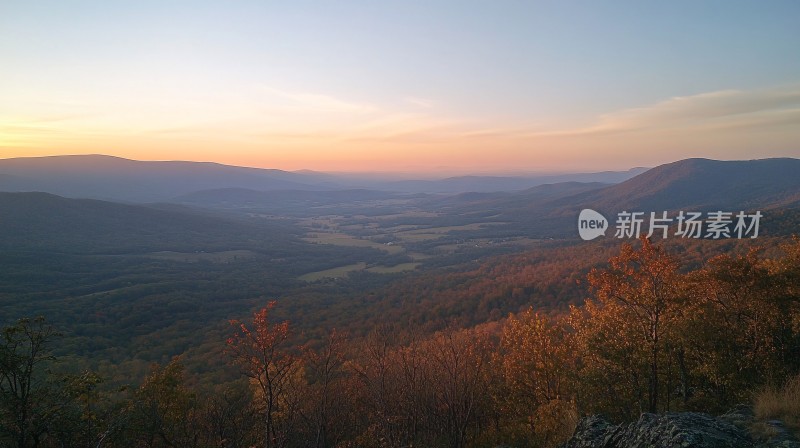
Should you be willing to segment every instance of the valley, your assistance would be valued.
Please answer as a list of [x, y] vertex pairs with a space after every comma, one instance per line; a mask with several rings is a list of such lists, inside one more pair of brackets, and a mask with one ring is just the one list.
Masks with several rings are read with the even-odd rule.
[[[638, 177], [618, 185], [572, 182], [543, 185], [515, 192], [437, 194], [370, 190], [253, 190], [238, 188], [200, 191], [177, 197], [174, 203], [130, 204], [60, 197], [44, 193], [0, 193], [0, 261], [4, 274], [0, 280], [1, 321], [9, 322], [18, 317], [42, 314], [68, 334], [64, 353], [71, 353], [92, 366], [110, 359], [138, 366], [133, 370], [143, 373], [150, 362], [163, 362], [192, 348], [195, 337], [202, 334], [203, 355], [185, 357], [190, 369], [213, 370], [220, 365], [206, 362], [221, 346], [228, 319], [243, 316], [270, 298], [281, 300], [283, 316], [296, 322], [309, 340], [320, 337], [322, 322], [364, 335], [379, 316], [392, 316], [436, 329], [452, 318], [467, 326], [499, 318], [533, 304], [545, 311], [565, 310], [566, 304], [579, 304], [587, 292], [569, 284], [609, 255], [618, 242], [613, 239], [589, 243], [578, 241], [575, 220], [578, 209], [592, 203], [642, 207], [691, 206], [704, 203], [697, 196], [664, 204], [659, 197], [677, 197], [663, 189], [652, 193], [652, 201], [619, 204], [620, 197], [633, 197], [624, 186], [641, 182]], [[797, 229], [797, 210], [783, 205], [800, 190], [796, 177], [782, 174], [787, 190], [741, 189], [750, 195], [737, 204], [733, 195], [725, 206], [767, 205], [763, 237], [757, 243], [769, 246]], [[707, 242], [669, 241], [686, 252], [719, 253], [756, 242], [742, 241]], [[535, 270], [554, 263], [556, 271], [536, 273], [530, 282], [485, 270], [496, 264], [513, 273], [519, 264]], [[686, 161], [683, 168], [658, 168], [662, 180], [678, 172], [690, 177], [661, 182], [677, 186], [709, 177], [690, 175], [696, 162]], [[169, 339], [171, 344], [152, 343]]]
[[[608, 235], [589, 242], [578, 239], [577, 218], [580, 209], [595, 207], [610, 216], [618, 209], [759, 210], [764, 214], [759, 238], [671, 238], [655, 242], [678, 262], [688, 282], [717, 258], [759, 253], [766, 257], [783, 256], [783, 248], [800, 229], [800, 182], [786, 166], [800, 161], [779, 161], [779, 171], [770, 170], [769, 162], [751, 162], [748, 187], [730, 176], [728, 162], [687, 161], [656, 168], [618, 184], [571, 182], [539, 185], [519, 191], [442, 193], [427, 193], [372, 190], [257, 190], [230, 188], [197, 191], [160, 202], [127, 202], [63, 197], [49, 192], [1, 192], [0, 200], [0, 322], [10, 325], [21, 317], [41, 316], [62, 334], [52, 350], [66, 372], [92, 371], [104, 379], [104, 390], [140, 383], [153, 373], [153, 365], [168, 366], [177, 359], [200, 391], [224, 390], [241, 383], [228, 354], [231, 322], [245, 319], [274, 300], [279, 304], [270, 313], [273, 322], [292, 322], [285, 343], [300, 352], [324, 350], [333, 330], [347, 337], [351, 348], [369, 343], [384, 330], [402, 344], [426, 344], [445, 335], [486, 333], [486, 344], [496, 344], [515, 319], [530, 319], [530, 312], [557, 323], [575, 315], [596, 292], [587, 281], [594, 269], [606, 269], [624, 244], [637, 242]], [[719, 170], [726, 174], [716, 177], [716, 191], [703, 184]], [[686, 184], [698, 189], [689, 194]]]

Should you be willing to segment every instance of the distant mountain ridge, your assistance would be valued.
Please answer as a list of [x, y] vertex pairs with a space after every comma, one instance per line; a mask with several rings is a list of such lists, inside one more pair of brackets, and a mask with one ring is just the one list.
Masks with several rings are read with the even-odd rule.
[[319, 191], [364, 189], [406, 193], [442, 193], [487, 192], [522, 190], [546, 183], [569, 181], [614, 183], [622, 181], [642, 172], [645, 168], [637, 168], [630, 171], [529, 176], [465, 176], [436, 180], [410, 180], [404, 181], [367, 179], [354, 175], [338, 175], [305, 170], [292, 172], [273, 169], [240, 167], [207, 162], [165, 161], [138, 161], [103, 155], [58, 156], [0, 159], [0, 191], [13, 192], [39, 191], [72, 198], [85, 198], [131, 202], [145, 202], [168, 201], [177, 197], [208, 190], [241, 189], [260, 191], [291, 190], [296, 191]]
[[786, 158], [742, 161], [720, 161], [705, 159], [687, 159], [658, 166], [623, 182], [615, 184], [565, 182], [541, 185], [527, 190], [509, 193], [460, 194], [436, 200], [443, 206], [466, 210], [473, 209], [491, 210], [510, 220], [535, 222], [544, 218], [569, 218], [570, 224], [582, 209], [589, 208], [611, 214], [623, 211], [644, 211], [715, 210], [730, 211], [784, 208], [800, 208], [800, 159]]
[[669, 212], [673, 215], [679, 211], [709, 211], [740, 212], [770, 211], [771, 215], [780, 215], [779, 210], [800, 210], [800, 159], [788, 158], [742, 161], [720, 161], [705, 159], [687, 159], [658, 166], [623, 182], [615, 184], [583, 183], [557, 183], [539, 186], [519, 192], [486, 194], [462, 194], [436, 200], [435, 204], [452, 213], [490, 215], [496, 220], [514, 223], [527, 234], [539, 237], [577, 237], [577, 219], [581, 209], [594, 209], [613, 221], [618, 212]]
[[800, 159], [780, 158], [739, 161], [724, 161], [696, 158], [683, 160], [658, 166], [627, 181], [601, 189], [559, 199], [559, 204], [566, 206], [573, 204], [609, 211], [618, 211], [636, 209], [652, 211], [687, 209], [702, 209], [763, 208], [800, 207]]
[[76, 155], [33, 158], [0, 159], [0, 191], [16, 192], [27, 191], [40, 191], [73, 198], [85, 198], [140, 202], [164, 201], [173, 197], [198, 191], [219, 188], [244, 188], [265, 190], [278, 189], [309, 190], [323, 190], [331, 188], [328, 178], [311, 174], [298, 174], [284, 171], [230, 166], [207, 162], [194, 162], [172, 161], [158, 162], [138, 161], [103, 155]]
[[538, 176], [463, 176], [436, 180], [374, 181], [309, 171], [288, 172], [279, 170], [238, 167], [205, 162], [161, 162], [137, 161], [108, 156], [86, 155], [33, 158], [0, 159], [0, 192], [38, 191], [74, 198], [87, 198], [129, 202], [179, 202], [189, 204], [206, 201], [235, 204], [250, 201], [263, 202], [279, 196], [285, 200], [335, 202], [388, 198], [394, 193], [433, 193], [457, 195], [442, 201], [443, 206], [481, 205], [512, 214], [533, 208], [539, 213], [548, 210], [557, 214], [572, 214], [577, 206], [605, 211], [618, 211], [635, 208], [659, 211], [683, 208], [754, 208], [797, 207], [800, 203], [800, 158], [782, 158], [740, 161], [720, 161], [696, 158], [677, 161], [646, 170], [641, 168], [626, 171]]
[[387, 183], [387, 187], [398, 191], [436, 193], [490, 192], [527, 190], [541, 185], [565, 183], [569, 182], [614, 184], [625, 181], [648, 170], [648, 168], [637, 167], [626, 171], [613, 171], [527, 176], [459, 176], [436, 180], [411, 180], [395, 181]]

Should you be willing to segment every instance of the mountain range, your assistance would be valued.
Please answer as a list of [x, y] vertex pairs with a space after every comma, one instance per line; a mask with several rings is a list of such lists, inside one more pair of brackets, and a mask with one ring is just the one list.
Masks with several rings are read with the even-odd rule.
[[566, 181], [614, 183], [623, 181], [643, 172], [645, 168], [636, 168], [629, 171], [526, 176], [464, 176], [435, 180], [375, 180], [352, 175], [337, 175], [304, 170], [292, 172], [273, 169], [248, 168], [204, 162], [166, 161], [137, 161], [102, 155], [77, 155], [42, 157], [0, 159], [0, 190], [9, 192], [40, 191], [73, 198], [88, 198], [132, 202], [149, 202], [170, 201], [178, 197], [205, 190], [228, 189], [246, 189], [258, 191], [292, 190], [315, 191], [362, 189], [409, 193], [450, 193], [507, 191], [522, 190], [539, 185]]
[[576, 215], [581, 208], [590, 208], [606, 212], [617, 212], [625, 210], [660, 211], [681, 210], [796, 208], [800, 206], [800, 159], [781, 158], [744, 161], [720, 161], [705, 159], [687, 159], [655, 167], [626, 181], [614, 184], [568, 182], [542, 185], [518, 192], [506, 193], [460, 194], [437, 200], [436, 204], [454, 211], [481, 210], [506, 216], [520, 215]]
[[[332, 215], [394, 215], [416, 210], [434, 216], [427, 225], [460, 225], [485, 222], [505, 222], [513, 227], [506, 234], [552, 237], [574, 237], [577, 214], [584, 208], [591, 208], [609, 216], [622, 211], [651, 212], [689, 210], [721, 211], [795, 209], [800, 207], [800, 159], [786, 158], [743, 161], [719, 161], [704, 159], [687, 159], [659, 166], [616, 184], [597, 182], [563, 182], [542, 184], [519, 191], [473, 192], [454, 194], [417, 194], [375, 190], [345, 188], [332, 181], [336, 177], [314, 172], [293, 173], [190, 162], [138, 162], [102, 156], [77, 156], [49, 158], [0, 160], [0, 190], [17, 191], [25, 187], [50, 194], [0, 194], [0, 204], [6, 217], [1, 228], [9, 235], [19, 232], [45, 241], [70, 230], [92, 228], [100, 232], [128, 233], [142, 230], [132, 223], [155, 223], [159, 220], [180, 223], [177, 228], [192, 229], [192, 222], [209, 218], [207, 213], [234, 211], [282, 216], [305, 217]], [[176, 204], [159, 208], [62, 198], [54, 195], [77, 197], [109, 197], [116, 201], [159, 200]], [[154, 235], [166, 231], [156, 224], [144, 232]], [[38, 228], [40, 237], [30, 234]], [[176, 234], [175, 225], [168, 232]]]
[[760, 208], [795, 207], [800, 206], [800, 159], [788, 158], [779, 158], [743, 161], [720, 161], [696, 158], [683, 160], [659, 166], [622, 183], [562, 200], [564, 204], [576, 203], [608, 210], [618, 210], [634, 208], [658, 210], [732, 208]]

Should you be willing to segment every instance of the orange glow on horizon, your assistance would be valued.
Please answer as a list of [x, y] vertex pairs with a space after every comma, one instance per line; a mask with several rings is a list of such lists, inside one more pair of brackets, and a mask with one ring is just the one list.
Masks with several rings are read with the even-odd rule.
[[702, 157], [726, 160], [771, 157], [798, 157], [800, 153], [794, 142], [800, 141], [797, 110], [785, 105], [800, 101], [799, 90], [789, 87], [744, 92], [724, 91], [666, 100], [649, 106], [609, 113], [581, 125], [562, 124], [550, 130], [525, 125], [507, 126], [446, 116], [442, 113], [384, 110], [370, 105], [347, 102], [328, 96], [284, 92], [261, 87], [263, 93], [286, 104], [266, 103], [272, 106], [264, 111], [249, 103], [220, 102], [217, 109], [193, 109], [193, 101], [149, 105], [136, 103], [121, 112], [103, 114], [105, 104], [99, 104], [95, 114], [0, 116], [0, 158], [77, 154], [105, 154], [136, 160], [172, 160], [205, 161], [261, 168], [339, 172], [382, 172], [467, 173], [619, 170], [660, 164], [691, 157]]

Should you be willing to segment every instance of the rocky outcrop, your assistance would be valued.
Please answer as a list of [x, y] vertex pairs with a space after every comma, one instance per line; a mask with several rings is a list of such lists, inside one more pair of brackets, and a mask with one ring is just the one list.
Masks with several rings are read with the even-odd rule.
[[766, 435], [753, 434], [754, 421], [752, 414], [747, 408], [741, 407], [717, 418], [705, 413], [692, 413], [642, 414], [637, 422], [626, 424], [614, 425], [599, 416], [586, 417], [580, 421], [572, 438], [562, 448], [643, 448], [647, 447], [662, 448], [690, 447], [705, 448], [745, 448], [749, 447], [762, 448], [800, 448], [800, 443], [777, 422], [755, 422], [767, 426]]

